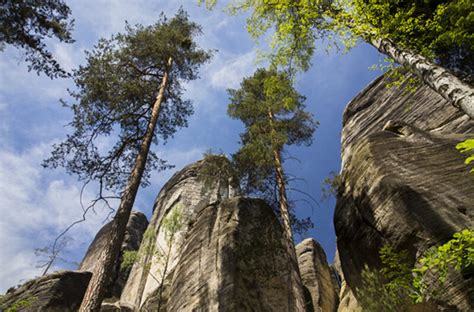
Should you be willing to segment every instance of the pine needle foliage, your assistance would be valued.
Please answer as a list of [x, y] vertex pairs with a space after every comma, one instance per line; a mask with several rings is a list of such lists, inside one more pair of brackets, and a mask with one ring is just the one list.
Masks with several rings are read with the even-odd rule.
[[[187, 119], [193, 112], [191, 101], [183, 99], [183, 82], [198, 78], [197, 71], [200, 65], [209, 60], [211, 53], [200, 48], [192, 38], [201, 33], [201, 27], [190, 21], [186, 12], [180, 10], [173, 19], [167, 19], [162, 13], [158, 22], [151, 26], [127, 25], [124, 33], [117, 34], [108, 39], [101, 39], [92, 51], [87, 52], [86, 64], [79, 67], [73, 74], [76, 89], [68, 91], [75, 102], [71, 104], [63, 102], [75, 114], [70, 125], [74, 130], [73, 134], [68, 134], [66, 140], [53, 146], [52, 156], [43, 162], [45, 167], [65, 167], [68, 173], [76, 175], [83, 181], [97, 181], [107, 190], [122, 190], [126, 183], [146, 130], [156, 96], [165, 71], [169, 71], [169, 82], [165, 91], [164, 101], [161, 106], [157, 125], [152, 142], [156, 145], [160, 138], [164, 144], [179, 128], [187, 126]], [[159, 158], [154, 151], [150, 150], [141, 184], [146, 187], [151, 171], [170, 168], [166, 161]], [[173, 60], [172, 68], [167, 68], [167, 62], [171, 56]], [[104, 142], [116, 141], [109, 147], [103, 148]]]
[[276, 192], [275, 153], [281, 154], [287, 145], [302, 145], [309, 146], [312, 142], [312, 136], [318, 124], [313, 118], [312, 114], [305, 111], [304, 102], [305, 98], [297, 92], [287, 74], [274, 70], [258, 69], [253, 76], [244, 79], [237, 90], [232, 89], [228, 91], [230, 98], [230, 103], [228, 107], [228, 114], [231, 118], [241, 120], [245, 126], [245, 130], [240, 136], [241, 147], [232, 157], [236, 172], [241, 182], [242, 191], [247, 194], [257, 193], [264, 194], [267, 200], [275, 197]]
[[67, 77], [68, 73], [62, 68], [53, 55], [47, 48], [45, 41], [46, 38], [55, 38], [61, 42], [68, 43], [74, 42], [71, 35], [74, 20], [70, 20], [71, 11], [64, 1], [58, 0], [53, 1], [47, 0], [2, 0], [0, 7], [0, 52], [8, 45], [16, 47], [25, 51], [25, 59], [28, 63], [28, 70], [46, 74], [49, 78], [63, 77]]

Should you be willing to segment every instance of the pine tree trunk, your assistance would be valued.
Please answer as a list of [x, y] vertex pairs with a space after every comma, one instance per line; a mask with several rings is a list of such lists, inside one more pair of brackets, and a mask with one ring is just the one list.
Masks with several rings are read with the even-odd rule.
[[290, 278], [294, 300], [292, 305], [295, 309], [290, 311], [305, 311], [305, 301], [302, 282], [298, 264], [291, 226], [285, 185], [280, 152], [275, 150], [274, 154], [276, 177], [279, 195], [280, 213], [283, 224], [283, 228], [287, 252], [290, 257]]
[[[280, 212], [283, 225], [284, 238], [286, 251], [290, 258], [289, 269], [290, 274], [289, 278], [292, 295], [289, 305], [290, 311], [294, 311], [301, 312], [306, 311], [306, 307], [302, 282], [295, 249], [289, 213], [288, 199], [287, 198], [285, 182], [280, 151], [273, 142], [273, 148], [275, 171], [279, 195]], [[271, 130], [273, 133], [273, 114], [270, 110], [268, 114]]]
[[401, 65], [411, 68], [422, 81], [439, 94], [449, 101], [456, 107], [464, 112], [472, 119], [474, 119], [474, 89], [469, 85], [463, 82], [444, 68], [434, 64], [422, 56], [403, 49], [388, 39], [375, 39], [367, 41], [382, 53], [388, 56]]
[[114, 264], [119, 255], [127, 224], [141, 180], [156, 126], [165, 90], [168, 84], [169, 77], [169, 73], [172, 63], [171, 56], [168, 60], [167, 68], [164, 74], [155, 103], [153, 105], [151, 117], [132, 171], [129, 177], [126, 188], [123, 193], [119, 207], [113, 221], [110, 233], [109, 241], [102, 252], [95, 268], [82, 302], [80, 309], [81, 312], [100, 311], [102, 301], [111, 276], [113, 272]]

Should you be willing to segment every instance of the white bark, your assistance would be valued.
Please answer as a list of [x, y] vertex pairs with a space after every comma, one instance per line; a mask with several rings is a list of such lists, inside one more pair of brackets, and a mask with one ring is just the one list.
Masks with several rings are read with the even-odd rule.
[[444, 68], [434, 64], [422, 56], [407, 50], [401, 48], [391, 41], [386, 39], [374, 39], [369, 42], [382, 53], [390, 57], [396, 62], [412, 69], [421, 80], [431, 88], [450, 102], [456, 107], [461, 110], [472, 119], [474, 119], [474, 88], [463, 82]]

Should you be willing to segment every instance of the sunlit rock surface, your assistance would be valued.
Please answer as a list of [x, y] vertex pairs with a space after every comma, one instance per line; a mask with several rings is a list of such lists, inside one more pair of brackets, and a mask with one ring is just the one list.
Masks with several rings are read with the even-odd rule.
[[321, 246], [313, 238], [308, 238], [299, 243], [296, 247], [296, 251], [298, 259], [299, 267], [303, 284], [311, 298], [312, 310], [316, 312], [331, 312], [337, 310], [338, 300], [338, 294], [335, 292], [339, 285], [334, 285], [333, 273], [327, 262], [326, 254]]
[[[474, 136], [474, 123], [438, 95], [426, 87], [421, 87], [415, 93], [385, 88], [386, 79], [382, 77], [376, 80], [358, 95], [346, 108], [342, 136], [342, 183], [337, 201], [335, 220], [337, 244], [343, 275], [348, 286], [353, 290], [361, 286], [361, 272], [365, 264], [375, 268], [380, 267], [378, 253], [383, 244], [390, 244], [398, 250], [407, 250], [413, 261], [431, 246], [446, 242], [459, 230], [473, 228], [474, 204], [474, 182], [464, 162], [465, 157], [454, 148], [457, 143]], [[474, 287], [472, 274], [458, 275], [447, 282], [441, 300], [452, 308], [467, 311], [473, 310]]]

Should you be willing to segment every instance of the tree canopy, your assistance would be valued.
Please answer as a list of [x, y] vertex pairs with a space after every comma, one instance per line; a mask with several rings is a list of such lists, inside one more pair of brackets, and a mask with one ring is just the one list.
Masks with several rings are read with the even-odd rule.
[[[295, 90], [291, 81], [285, 73], [280, 73], [275, 70], [258, 69], [253, 76], [244, 79], [240, 85], [240, 89], [228, 91], [230, 96], [230, 103], [228, 107], [228, 113], [231, 118], [241, 120], [245, 126], [245, 131], [240, 135], [241, 147], [232, 157], [242, 185], [242, 190], [248, 194], [257, 194], [264, 197], [268, 202], [275, 205], [279, 201], [276, 197], [275, 152], [282, 153], [287, 145], [310, 145], [312, 141], [312, 136], [318, 124], [310, 113], [306, 112], [304, 102], [305, 98]], [[293, 223], [305, 227], [304, 222], [297, 222], [293, 215]]]
[[[186, 13], [182, 10], [170, 21], [163, 14], [157, 23], [151, 26], [126, 26], [126, 32], [115, 35], [108, 39], [101, 39], [92, 52], [87, 52], [86, 64], [73, 71], [73, 77], [78, 90], [71, 90], [70, 94], [75, 101], [72, 105], [64, 103], [73, 110], [74, 116], [70, 125], [74, 130], [65, 141], [54, 146], [52, 156], [43, 163], [48, 167], [64, 166], [68, 173], [75, 174], [83, 181], [98, 181], [108, 190], [122, 190], [126, 183], [147, 127], [155, 97], [167, 66], [168, 58], [173, 57], [173, 65], [169, 70], [169, 79], [152, 143], [157, 144], [160, 137], [164, 144], [179, 128], [187, 126], [187, 119], [193, 112], [191, 102], [182, 98], [183, 91], [182, 82], [196, 79], [198, 67], [210, 58], [211, 53], [198, 47], [192, 38], [202, 32], [198, 25], [189, 21]], [[147, 185], [149, 176], [151, 170], [169, 168], [168, 164], [157, 156], [155, 152], [150, 151], [147, 161], [142, 185]], [[116, 138], [115, 143], [104, 148], [104, 141], [108, 137]]]
[[[230, 103], [228, 107], [228, 114], [231, 118], [241, 120], [245, 126], [245, 132], [240, 135], [241, 141], [241, 149], [233, 156], [242, 173], [244, 180], [244, 188], [249, 192], [260, 189], [266, 179], [274, 170], [274, 151], [282, 152], [286, 145], [310, 145], [312, 141], [312, 136], [317, 124], [310, 113], [304, 111], [304, 97], [295, 90], [290, 79], [284, 74], [274, 70], [258, 69], [252, 77], [244, 78], [239, 90], [229, 89]], [[272, 120], [268, 117], [272, 114]]]
[[[271, 46], [274, 50], [272, 60], [279, 65], [292, 65], [299, 69], [308, 70], [317, 39], [328, 39], [331, 44], [345, 43], [347, 47], [352, 47], [360, 37], [366, 41], [370, 37], [389, 38], [401, 46], [412, 50], [457, 72], [461, 71], [465, 74], [472, 75], [473, 58], [474, 14], [472, 10], [472, 2], [468, 0], [441, 1], [437, 0], [419, 0], [415, 1], [401, 0], [392, 1], [374, 0], [291, 0], [269, 0], [263, 1], [246, 0], [242, 1], [229, 1], [229, 12], [234, 13], [249, 10], [251, 14], [247, 20], [249, 33], [257, 39], [273, 28], [274, 32]], [[217, 0], [198, 0], [211, 8], [216, 4]]]
[[369, 25], [377, 30], [379, 36], [390, 38], [404, 48], [408, 48], [449, 69], [465, 79], [471, 79], [474, 72], [474, 14], [472, 1], [468, 0], [441, 1], [437, 0], [411, 1], [403, 0], [391, 1], [373, 0], [369, 1], [355, 0], [353, 4], [357, 19], [356, 23]]
[[61, 0], [50, 1], [43, 0], [2, 0], [0, 8], [0, 51], [4, 49], [6, 45], [11, 45], [25, 50], [25, 59], [28, 63], [28, 69], [38, 73], [42, 72], [51, 78], [60, 77], [68, 77], [67, 72], [60, 65], [46, 46], [45, 38], [57, 38], [60, 42], [71, 43], [73, 42], [71, 35], [73, 20], [70, 20], [71, 9]]

